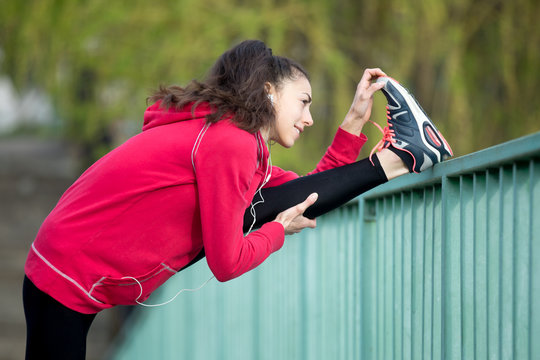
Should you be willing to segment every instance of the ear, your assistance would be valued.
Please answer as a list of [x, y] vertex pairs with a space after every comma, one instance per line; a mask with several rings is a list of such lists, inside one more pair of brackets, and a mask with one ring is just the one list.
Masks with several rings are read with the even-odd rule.
[[274, 85], [269, 82], [265, 82], [264, 86], [265, 90], [266, 91], [268, 95], [275, 95], [276, 93], [276, 89]]

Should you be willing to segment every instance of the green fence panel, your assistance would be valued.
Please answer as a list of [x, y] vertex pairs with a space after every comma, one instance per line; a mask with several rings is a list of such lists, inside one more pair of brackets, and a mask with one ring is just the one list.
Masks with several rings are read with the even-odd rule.
[[[403, 176], [365, 194], [349, 204], [318, 219], [318, 227], [287, 238], [284, 247], [254, 271], [227, 283], [211, 281], [199, 291], [182, 293], [173, 303], [157, 308], [138, 308], [126, 324], [110, 353], [110, 359], [465, 359], [540, 359], [540, 138], [539, 133], [440, 164], [421, 174]], [[149, 304], [167, 301], [183, 288], [197, 288], [212, 276], [205, 262], [201, 262], [177, 275], [148, 300]]]
[[[274, 254], [255, 270], [229, 282], [221, 283], [214, 279], [196, 293], [184, 292], [171, 304], [156, 308], [137, 308], [135, 314], [126, 324], [111, 354], [112, 359], [269, 359], [352, 359], [359, 353], [361, 288], [360, 267], [359, 215], [357, 206], [347, 206], [317, 220], [319, 227], [287, 238], [283, 249]], [[159, 291], [149, 299], [147, 303], [159, 303], [171, 299], [181, 288], [197, 288], [212, 276], [204, 260], [175, 276]]]
[[540, 135], [536, 134], [442, 164], [423, 174], [396, 179], [361, 197], [363, 258], [370, 256], [370, 262], [363, 261], [361, 287], [372, 289], [372, 294], [361, 298], [363, 314], [374, 314], [363, 318], [361, 340], [364, 345], [358, 358], [367, 359], [540, 359], [540, 300], [539, 296], [540, 278]]

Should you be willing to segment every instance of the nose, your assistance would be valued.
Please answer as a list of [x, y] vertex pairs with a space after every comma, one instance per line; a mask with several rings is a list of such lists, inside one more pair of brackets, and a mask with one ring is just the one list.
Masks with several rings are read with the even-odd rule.
[[303, 122], [305, 126], [312, 126], [314, 122], [313, 121], [312, 116], [309, 110], [308, 109], [304, 115]]

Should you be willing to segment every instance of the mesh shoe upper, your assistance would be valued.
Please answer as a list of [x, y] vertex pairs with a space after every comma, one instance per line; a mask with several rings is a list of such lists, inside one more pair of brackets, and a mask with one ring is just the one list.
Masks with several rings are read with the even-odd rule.
[[388, 126], [383, 131], [383, 138], [378, 145], [379, 150], [390, 146], [408, 153], [412, 156], [414, 161], [412, 171], [419, 172], [428, 168], [448, 157], [453, 155], [452, 150], [442, 135], [425, 113], [421, 107], [410, 93], [396, 81], [388, 77], [379, 77], [376, 82], [384, 82], [385, 86], [382, 89], [383, 93], [387, 99], [387, 118]]

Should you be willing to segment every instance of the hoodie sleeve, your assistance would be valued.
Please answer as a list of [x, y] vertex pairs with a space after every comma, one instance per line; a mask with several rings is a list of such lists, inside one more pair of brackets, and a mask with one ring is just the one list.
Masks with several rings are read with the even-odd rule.
[[284, 230], [282, 224], [275, 222], [268, 223], [245, 237], [242, 231], [244, 213], [251, 201], [251, 193], [258, 185], [253, 183], [257, 168], [257, 146], [255, 138], [247, 132], [217, 123], [210, 127], [204, 136], [197, 151], [195, 159], [196, 176], [201, 218], [203, 242], [209, 267], [219, 281], [227, 281], [239, 276], [259, 265], [273, 252], [281, 248], [284, 241]]
[[[307, 174], [309, 175], [353, 163], [358, 157], [361, 150], [368, 138], [363, 134], [359, 136], [350, 133], [340, 128], [338, 128], [332, 143], [328, 148], [326, 152], [313, 171]], [[270, 180], [264, 187], [274, 187], [295, 179], [299, 177], [297, 174], [291, 171], [287, 171], [275, 166], [272, 169], [272, 175]]]

